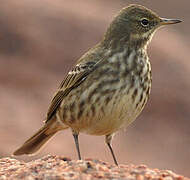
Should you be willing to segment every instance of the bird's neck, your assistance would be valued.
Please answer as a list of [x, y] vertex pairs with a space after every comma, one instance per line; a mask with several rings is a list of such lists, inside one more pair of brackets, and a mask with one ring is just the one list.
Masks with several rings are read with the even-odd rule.
[[105, 45], [104, 43], [100, 46], [103, 46], [103, 48], [108, 56], [108, 57], [112, 57], [115, 54], [130, 54], [130, 52], [135, 52], [137, 55], [139, 52], [143, 52], [146, 56], [147, 54], [147, 46], [148, 42], [147, 41], [141, 42], [143, 41], [119, 41], [121, 42], [115, 41], [111, 41], [110, 43]]
[[132, 36], [119, 37], [119, 36], [114, 38], [104, 37], [103, 41], [100, 43], [107, 49], [109, 49], [113, 51], [113, 52], [120, 51], [127, 49], [131, 49], [135, 50], [144, 49], [146, 50], [149, 43], [152, 37], [151, 35], [149, 36], [139, 37], [131, 35]]

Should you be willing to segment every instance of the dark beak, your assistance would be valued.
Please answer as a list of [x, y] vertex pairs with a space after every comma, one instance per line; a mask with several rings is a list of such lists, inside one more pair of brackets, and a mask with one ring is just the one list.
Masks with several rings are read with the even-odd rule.
[[175, 19], [171, 19], [161, 18], [161, 25], [165, 25], [174, 24], [182, 22], [181, 20]]

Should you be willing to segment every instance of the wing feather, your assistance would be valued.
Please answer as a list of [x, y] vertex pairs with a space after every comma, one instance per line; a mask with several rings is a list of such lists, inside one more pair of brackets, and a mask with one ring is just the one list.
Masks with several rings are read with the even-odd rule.
[[77, 87], [85, 80], [89, 73], [93, 71], [95, 68], [95, 64], [98, 64], [94, 62], [89, 62], [85, 64], [79, 64], [74, 67], [67, 75], [66, 77], [61, 83], [59, 87], [58, 91], [53, 98], [51, 102], [51, 104], [48, 110], [47, 117], [47, 118], [46, 122], [50, 120], [54, 115], [57, 109], [60, 105], [62, 101], [70, 92], [73, 89]]

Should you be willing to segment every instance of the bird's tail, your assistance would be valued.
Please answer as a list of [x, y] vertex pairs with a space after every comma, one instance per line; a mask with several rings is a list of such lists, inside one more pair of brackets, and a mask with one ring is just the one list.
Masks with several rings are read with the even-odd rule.
[[37, 152], [54, 134], [60, 130], [68, 128], [69, 127], [61, 127], [59, 123], [52, 119], [48, 122], [40, 129], [30, 138], [19, 148], [12, 154], [14, 155], [18, 155], [29, 154], [33, 154]]

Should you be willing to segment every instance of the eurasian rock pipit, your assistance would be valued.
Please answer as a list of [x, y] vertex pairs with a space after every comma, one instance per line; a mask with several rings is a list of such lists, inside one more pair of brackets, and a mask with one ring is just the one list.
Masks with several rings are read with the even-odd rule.
[[79, 133], [82, 132], [93, 135], [105, 135], [105, 140], [110, 150], [116, 165], [118, 164], [111, 145], [112, 138], [115, 132], [124, 127], [126, 127], [136, 119], [143, 109], [149, 97], [151, 86], [151, 67], [147, 53], [147, 46], [156, 30], [163, 25], [179, 23], [181, 20], [161, 18], [149, 9], [139, 5], [132, 5], [123, 8], [113, 20], [107, 30], [102, 40], [79, 59], [76, 64], [68, 74], [60, 85], [50, 105], [47, 115], [46, 121], [43, 127], [22, 145], [19, 149], [14, 152], [14, 155], [32, 154], [39, 150], [41, 146], [57, 132], [64, 129], [70, 128], [73, 134], [78, 154], [79, 159], [81, 159], [78, 140]]

